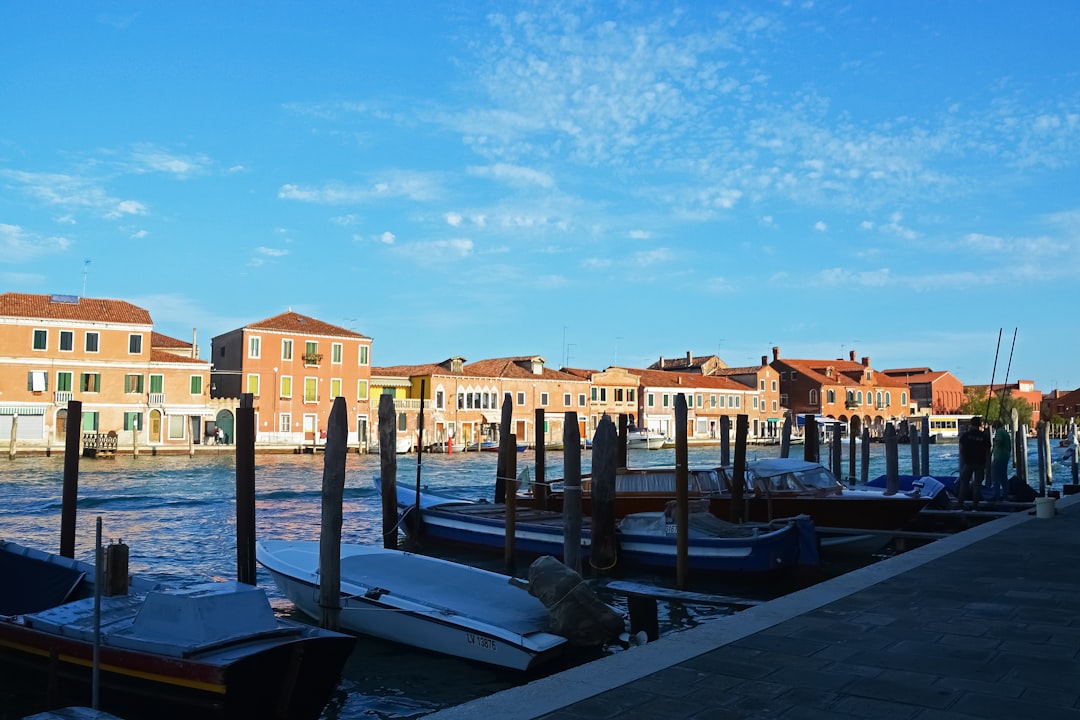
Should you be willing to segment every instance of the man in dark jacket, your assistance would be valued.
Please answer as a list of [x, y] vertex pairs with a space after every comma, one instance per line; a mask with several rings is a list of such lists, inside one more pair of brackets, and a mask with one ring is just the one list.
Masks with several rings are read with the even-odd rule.
[[985, 470], [990, 449], [990, 438], [983, 430], [981, 417], [976, 416], [971, 419], [969, 428], [959, 437], [960, 469], [957, 488], [958, 497], [962, 504], [970, 497], [973, 502], [973, 507], [977, 508], [981, 498], [980, 488], [985, 474]]

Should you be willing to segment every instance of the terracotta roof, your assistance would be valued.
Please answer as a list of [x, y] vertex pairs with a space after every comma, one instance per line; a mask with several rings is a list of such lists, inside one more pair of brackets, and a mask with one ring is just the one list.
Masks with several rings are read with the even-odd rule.
[[589, 380], [593, 377], [592, 376], [600, 371], [594, 369], [576, 368], [572, 368], [562, 367], [561, 372], [575, 376], [580, 379]]
[[155, 348], [151, 348], [150, 355], [151, 362], [209, 365], [208, 361], [176, 354], [168, 351]]
[[565, 380], [582, 382], [582, 378], [563, 372], [544, 367], [538, 376], [518, 363], [528, 363], [540, 356], [522, 356], [518, 357], [499, 358], [482, 360], [468, 364], [463, 369], [463, 373], [481, 377], [526, 379], [531, 378], [540, 378], [548, 380]]
[[430, 364], [412, 365], [403, 365], [371, 368], [371, 376], [377, 376], [414, 377], [412, 376], [451, 374], [447, 368], [437, 363], [428, 363]]
[[[57, 296], [10, 292], [0, 294], [0, 316], [111, 323], [152, 325], [152, 320], [148, 311], [125, 301], [94, 298], [82, 298], [75, 296]], [[60, 302], [54, 298], [64, 298]]]
[[761, 365], [751, 366], [718, 368], [713, 375], [720, 376], [725, 376], [756, 373], [760, 371], [764, 367]]
[[270, 330], [291, 333], [308, 336], [323, 336], [355, 338], [359, 339], [368, 337], [360, 333], [324, 322], [292, 311], [290, 311], [244, 326], [250, 330]]
[[890, 371], [884, 371], [888, 376], [904, 380], [907, 384], [916, 383], [931, 383], [950, 374], [945, 371], [931, 371], [927, 369], [925, 372], [913, 372], [903, 375], [895, 375]]
[[167, 348], [188, 349], [192, 349], [192, 343], [165, 335], [155, 331], [151, 333], [151, 347], [156, 348]]
[[704, 376], [697, 373], [679, 372], [668, 370], [630, 369], [629, 372], [640, 377], [642, 387], [685, 388], [691, 391], [695, 389], [713, 389], [747, 391], [752, 389], [744, 385], [728, 378], [719, 376]]
[[680, 357], [664, 358], [650, 365], [647, 369], [652, 370], [658, 370], [675, 371], [693, 369], [691, 368], [701, 369], [709, 363], [714, 361], [718, 364], [719, 368], [725, 368], [726, 364], [717, 355], [706, 355], [698, 356], [691, 354], [689, 357], [684, 356]]
[[[823, 385], [833, 385], [837, 386], [855, 384], [871, 385], [881, 387], [908, 387], [908, 383], [903, 379], [891, 377], [881, 372], [874, 371], [871, 382], [863, 380], [863, 374], [867, 369], [874, 370], [858, 362], [840, 359], [832, 360], [815, 360], [780, 358], [776, 362], [782, 363], [812, 378], [817, 382]], [[832, 378], [825, 374], [828, 367], [833, 367], [834, 372]]]

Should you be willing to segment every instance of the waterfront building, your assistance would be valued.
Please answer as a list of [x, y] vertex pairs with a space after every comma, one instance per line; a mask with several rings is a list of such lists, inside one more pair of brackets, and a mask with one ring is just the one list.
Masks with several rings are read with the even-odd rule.
[[149, 311], [124, 301], [64, 295], [5, 293], [0, 295], [0, 386], [3, 390], [3, 404], [0, 408], [0, 436], [8, 437], [15, 424], [18, 443], [37, 448], [64, 449], [69, 401], [76, 400], [82, 403], [81, 431], [85, 435], [107, 435], [120, 447], [133, 448], [135, 442], [155, 448], [201, 443], [205, 419], [209, 414], [209, 362], [199, 359], [196, 345], [155, 332]]
[[256, 443], [315, 444], [324, 442], [334, 398], [345, 397], [348, 410], [348, 443], [361, 445], [369, 435], [372, 339], [363, 334], [290, 311], [220, 334], [211, 340], [212, 378], [211, 397], [231, 400], [231, 406], [220, 409], [215, 420], [224, 427], [232, 425], [232, 415], [244, 394], [251, 396], [255, 410]]
[[931, 414], [950, 415], [959, 413], [965, 398], [963, 382], [947, 371], [934, 371], [927, 367], [887, 369], [882, 371], [888, 376], [903, 380], [909, 387], [912, 414]]
[[1035, 388], [1034, 381], [1021, 379], [1015, 382], [1006, 384], [998, 383], [991, 385], [971, 385], [965, 386], [981, 393], [983, 397], [987, 397], [987, 391], [992, 392], [995, 397], [1001, 398], [1002, 396], [1023, 399], [1032, 408], [1031, 429], [1035, 428], [1040, 421], [1043, 393]]
[[[544, 444], [562, 442], [565, 411], [578, 412], [579, 432], [584, 440], [589, 409], [589, 381], [571, 373], [546, 368], [543, 356], [528, 356], [486, 359], [467, 364], [463, 357], [455, 356], [440, 363], [375, 368], [373, 372], [382, 383], [392, 378], [408, 379], [408, 399], [416, 401], [415, 412], [406, 412], [405, 424], [408, 429], [419, 408], [420, 385], [423, 380], [425, 400], [425, 429], [422, 444], [444, 443], [450, 438], [456, 450], [474, 443], [497, 440], [504, 398], [510, 394], [512, 411], [511, 430], [519, 444], [535, 445], [536, 409], [545, 410]], [[398, 414], [399, 431], [403, 421]]]
[[781, 405], [788, 407], [796, 416], [810, 414], [840, 420], [846, 427], [853, 418], [858, 418], [857, 432], [866, 427], [875, 435], [883, 434], [886, 423], [905, 418], [910, 414], [908, 386], [905, 381], [874, 370], [868, 357], [863, 356], [859, 362], [853, 349], [847, 359], [824, 360], [808, 359], [781, 358], [779, 346], [773, 348], [772, 368], [778, 373], [780, 383]]
[[630, 372], [640, 377], [640, 388], [638, 404], [639, 425], [673, 438], [676, 434], [675, 409], [676, 396], [685, 395], [688, 411], [687, 424], [688, 438], [706, 440], [719, 438], [720, 416], [730, 415], [732, 437], [735, 431], [735, 417], [740, 414], [754, 415], [760, 428], [762, 415], [759, 391], [727, 378], [706, 376], [690, 373], [631, 368]]
[[716, 355], [696, 356], [688, 350], [684, 358], [668, 359], [662, 356], [646, 369], [692, 373], [703, 375], [714, 375], [728, 367], [726, 363]]
[[627, 415], [629, 425], [636, 425], [639, 415], [638, 394], [640, 390], [641, 378], [637, 371], [622, 367], [611, 366], [602, 371], [563, 368], [564, 371], [590, 381], [587, 429], [590, 437], [594, 435], [600, 421], [604, 415], [608, 415], [617, 428], [620, 415]]
[[1076, 422], [1080, 417], [1080, 389], [1069, 391], [1062, 391], [1056, 389], [1044, 395], [1040, 406], [1041, 416], [1049, 420], [1056, 420]]

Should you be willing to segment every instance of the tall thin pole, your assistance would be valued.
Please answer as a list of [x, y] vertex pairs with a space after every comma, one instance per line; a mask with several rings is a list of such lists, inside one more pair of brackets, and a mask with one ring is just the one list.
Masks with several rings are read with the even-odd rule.
[[1011, 362], [1015, 346], [1015, 342], [1018, 328], [1014, 328], [1014, 333], [1004, 382], [1001, 393], [1001, 398], [999, 402], [999, 419], [1004, 419], [1004, 401], [1007, 389], [1008, 379], [1011, 368]]
[[999, 335], [995, 352], [995, 357], [990, 384], [988, 391], [986, 410], [983, 415], [985, 417], [989, 415], [990, 404], [990, 400], [993, 394], [993, 384], [996, 373], [996, 368], [1000, 347], [1000, 343], [1002, 335], [1002, 329], [999, 327]]
[[425, 393], [425, 385], [426, 381], [422, 379], [420, 385], [420, 410], [418, 418], [417, 468], [416, 470], [415, 507], [419, 510], [420, 506], [421, 484], [421, 473], [423, 449], [424, 415]]

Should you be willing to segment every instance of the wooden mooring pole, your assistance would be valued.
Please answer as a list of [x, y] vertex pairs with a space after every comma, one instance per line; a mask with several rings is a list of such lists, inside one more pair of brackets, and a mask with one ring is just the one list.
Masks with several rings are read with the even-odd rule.
[[253, 395], [246, 393], [241, 396], [241, 406], [236, 410], [235, 446], [236, 494], [237, 578], [239, 582], [256, 586], [255, 529], [255, 412], [253, 404]]
[[63, 483], [60, 548], [60, 555], [73, 559], [75, 546], [77, 503], [81, 432], [82, 401], [72, 400], [67, 403], [67, 410]]
[[676, 433], [675, 462], [676, 514], [676, 587], [685, 591], [688, 581], [689, 523], [688, 455], [687, 433], [688, 411], [686, 395], [680, 392], [675, 398], [675, 429]]
[[[397, 468], [395, 440], [396, 436], [396, 415], [393, 397], [386, 394], [380, 396], [378, 410], [381, 497], [383, 548], [388, 549], [396, 549], [398, 544], [397, 526], [398, 518], [396, 478]], [[408, 521], [413, 523], [412, 527], [418, 532], [422, 526], [420, 507], [413, 507]]]
[[567, 411], [564, 416], [564, 501], [563, 508], [564, 530], [564, 565], [577, 572], [581, 573], [581, 519], [582, 515], [581, 478], [581, 451], [576, 411]]
[[546, 480], [546, 428], [545, 411], [542, 407], [535, 410], [535, 442], [534, 475], [532, 487], [537, 508], [544, 510], [548, 508], [549, 490]]
[[615, 506], [617, 431], [609, 416], [605, 414], [599, 422], [593, 439], [591, 493], [592, 497], [590, 539], [590, 566], [599, 573], [606, 573], [613, 569], [617, 560], [617, 548]]
[[341, 606], [340, 571], [340, 558], [343, 515], [343, 494], [345, 482], [348, 433], [347, 405], [344, 397], [338, 396], [334, 400], [329, 417], [324, 452], [320, 546], [320, 589], [321, 627], [331, 630], [338, 630]]

